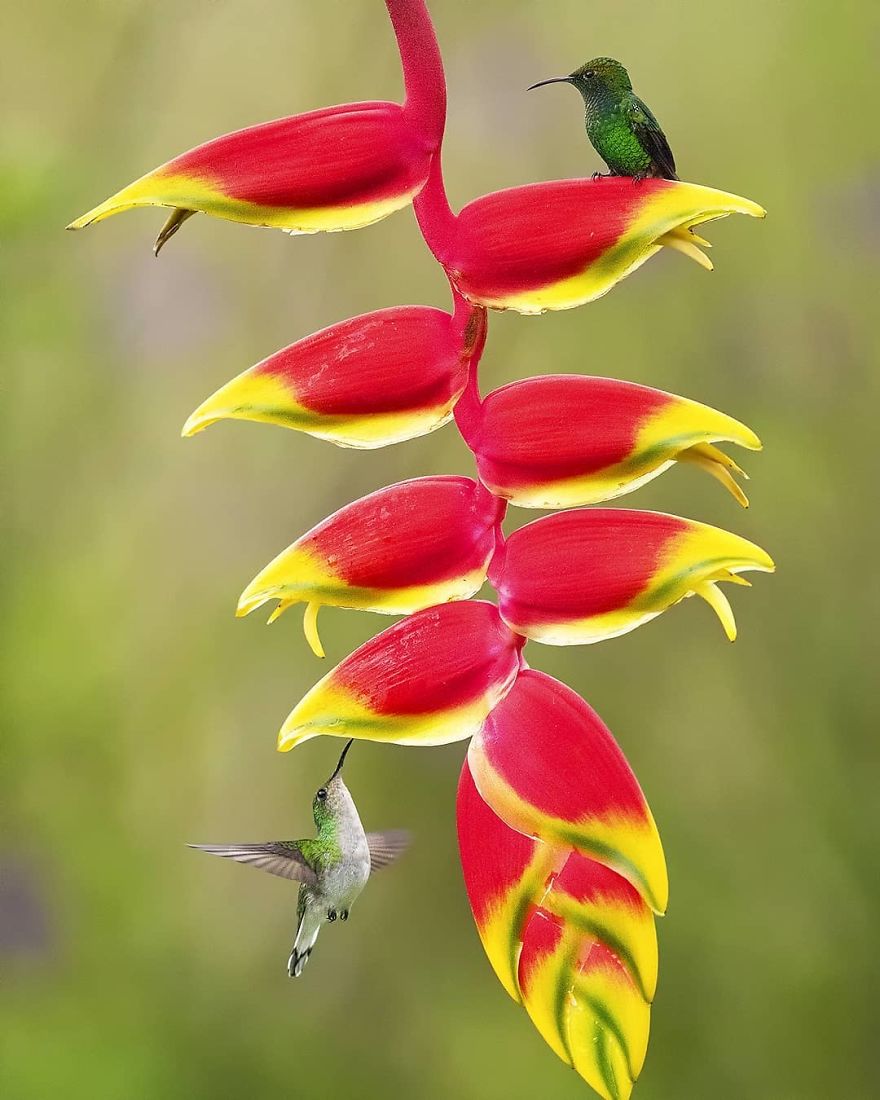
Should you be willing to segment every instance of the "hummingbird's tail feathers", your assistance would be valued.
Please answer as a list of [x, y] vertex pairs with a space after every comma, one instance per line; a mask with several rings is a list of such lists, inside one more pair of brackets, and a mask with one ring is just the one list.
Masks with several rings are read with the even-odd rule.
[[366, 837], [370, 856], [370, 867], [371, 873], [386, 867], [396, 859], [409, 845], [411, 841], [411, 834], [405, 830], [390, 830], [383, 832], [367, 833]]
[[313, 869], [305, 858], [298, 843], [294, 841], [278, 841], [254, 844], [207, 845], [187, 845], [192, 848], [250, 865], [274, 875], [310, 885], [317, 883], [317, 877]]
[[306, 908], [301, 915], [294, 943], [288, 962], [288, 973], [290, 977], [299, 977], [307, 963], [319, 934], [321, 925], [321, 916], [311, 909]]

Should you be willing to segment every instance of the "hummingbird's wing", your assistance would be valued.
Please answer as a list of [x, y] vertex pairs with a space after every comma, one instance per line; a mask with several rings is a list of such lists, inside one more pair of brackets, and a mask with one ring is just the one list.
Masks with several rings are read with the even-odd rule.
[[303, 854], [298, 843], [294, 841], [277, 841], [264, 843], [217, 845], [187, 845], [192, 848], [250, 865], [277, 876], [311, 885], [317, 884], [317, 876]]
[[657, 120], [646, 104], [634, 95], [629, 108], [629, 119], [634, 133], [645, 151], [652, 159], [663, 178], [674, 180], [678, 178], [676, 172], [676, 167], [673, 155], [664, 133]]
[[391, 830], [383, 832], [366, 833], [366, 837], [370, 856], [370, 871], [374, 872], [387, 866], [395, 860], [408, 846], [411, 840], [410, 834], [404, 830]]

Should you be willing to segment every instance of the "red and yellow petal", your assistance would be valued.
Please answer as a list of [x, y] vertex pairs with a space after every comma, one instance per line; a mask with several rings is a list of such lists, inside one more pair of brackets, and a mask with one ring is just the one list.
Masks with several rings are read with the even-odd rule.
[[501, 614], [514, 630], [533, 640], [559, 645], [597, 642], [633, 630], [688, 596], [701, 595], [716, 611], [730, 641], [737, 633], [730, 605], [717, 585], [723, 581], [748, 584], [739, 574], [748, 570], [772, 572], [775, 564], [765, 551], [742, 537], [708, 525], [661, 513], [621, 509], [591, 509], [559, 513], [536, 521], [515, 532], [495, 555], [489, 577], [498, 591]]
[[572, 992], [572, 1002], [568, 1017], [568, 1040], [574, 1069], [606, 1100], [627, 1100], [644, 1065], [650, 1030], [650, 1007], [639, 995], [623, 964], [603, 943], [585, 940], [578, 961], [579, 968]]
[[353, 652], [308, 692], [287, 718], [278, 736], [278, 749], [285, 752], [302, 742], [321, 735], [416, 745], [435, 745], [465, 739], [476, 732], [489, 712], [509, 692], [519, 670], [524, 639], [507, 629], [494, 605], [482, 601], [464, 600], [422, 610], [391, 626]]
[[517, 972], [522, 936], [535, 905], [546, 893], [551, 873], [562, 869], [568, 856], [567, 851], [541, 842], [511, 829], [490, 809], [477, 790], [466, 759], [460, 775], [457, 798], [457, 823], [460, 855], [465, 887], [483, 947], [500, 982], [514, 1000], [521, 1001]]
[[452, 476], [424, 477], [389, 486], [344, 507], [304, 535], [274, 559], [246, 588], [238, 603], [238, 615], [245, 615], [273, 599], [280, 602], [272, 618], [299, 602], [307, 603], [307, 635], [317, 655], [323, 656], [315, 624], [318, 609], [324, 604], [390, 614], [407, 614], [437, 604], [471, 597], [484, 583], [499, 535], [505, 504], [471, 478]]
[[[524, 669], [510, 692], [488, 717], [469, 747], [468, 759], [473, 778], [484, 801], [511, 827], [549, 843], [572, 847], [615, 870], [634, 885], [654, 910], [663, 913], [668, 902], [668, 881], [664, 856], [656, 825], [638, 783], [615, 740], [600, 718], [577, 693], [545, 673]], [[652, 985], [650, 975], [644, 979], [646, 988]]]
[[760, 440], [747, 426], [705, 405], [648, 387], [608, 378], [569, 375], [537, 377], [507, 385], [487, 395], [479, 409], [479, 421], [469, 442], [475, 451], [480, 477], [491, 491], [520, 506], [534, 508], [563, 508], [603, 502], [634, 490], [679, 461], [696, 463], [715, 475], [742, 504], [748, 503], [733, 475], [739, 468], [712, 444], [729, 440], [749, 449], [760, 449]]
[[[147, 206], [167, 207], [177, 212], [200, 212], [229, 220], [301, 233], [355, 229], [372, 223], [407, 205], [426, 182], [432, 150], [402, 106], [388, 102], [363, 102], [332, 107], [264, 123], [216, 138], [179, 156], [132, 183], [69, 225], [76, 230], [125, 210]], [[175, 213], [157, 243], [160, 247], [181, 220]]]
[[644, 1001], [623, 964], [606, 945], [539, 907], [526, 925], [517, 975], [524, 1004], [535, 1026], [553, 1051], [571, 1066], [606, 1100], [627, 1100], [644, 1063], [650, 1025], [650, 1006]]
[[[651, 912], [631, 885], [610, 869], [572, 850], [531, 838], [505, 824], [482, 799], [466, 760], [459, 781], [457, 812], [460, 853], [465, 884], [481, 941], [495, 972], [509, 994], [524, 1005], [539, 1032], [555, 1052], [607, 1100], [627, 1097], [644, 1064], [650, 1021], [649, 1001], [656, 983], [657, 947]], [[580, 781], [578, 770], [573, 766], [567, 773], [573, 787]]]
[[636, 984], [643, 999], [650, 1003], [655, 996], [658, 976], [658, 947], [654, 915], [650, 907], [628, 880], [604, 864], [573, 850], [540, 902], [544, 909], [606, 945], [621, 961]]
[[428, 306], [394, 307], [349, 319], [309, 336], [263, 360], [222, 387], [193, 412], [183, 428], [183, 436], [191, 436], [221, 419], [244, 419], [292, 428], [346, 447], [377, 448], [429, 433], [450, 420], [456, 402], [466, 385], [471, 356], [485, 337], [485, 314], [480, 310], [465, 306], [454, 315]]
[[[763, 218], [765, 211], [750, 200], [691, 183], [653, 179], [635, 183], [629, 178], [605, 178], [597, 180], [573, 179], [539, 183], [498, 192], [481, 197], [464, 207], [456, 219], [449, 220], [429, 243], [462, 295], [478, 305], [530, 314], [574, 307], [599, 297], [665, 246], [684, 252], [710, 267], [689, 228], [736, 212]], [[424, 206], [432, 200], [427, 191], [416, 205]], [[425, 220], [430, 237], [430, 220]]]

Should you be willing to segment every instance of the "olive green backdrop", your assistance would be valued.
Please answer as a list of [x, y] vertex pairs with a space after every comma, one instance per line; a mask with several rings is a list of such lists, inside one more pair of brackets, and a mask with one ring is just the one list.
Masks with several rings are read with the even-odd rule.
[[[3, 509], [3, 735], [0, 855], [0, 1091], [11, 1100], [269, 1100], [320, 1095], [429, 1100], [586, 1097], [588, 1089], [554, 1057], [493, 977], [474, 931], [457, 866], [453, 796], [464, 745], [432, 750], [356, 745], [346, 774], [368, 827], [408, 825], [418, 837], [409, 856], [368, 888], [348, 925], [327, 928], [301, 982], [284, 974], [296, 906], [291, 884], [188, 852], [183, 842], [297, 836], [310, 829], [310, 795], [334, 762], [339, 743], [319, 739], [284, 757], [274, 753], [275, 731], [292, 704], [326, 669], [307, 651], [296, 612], [268, 630], [259, 616], [236, 622], [232, 611], [243, 584], [284, 545], [336, 507], [389, 482], [428, 473], [473, 471], [453, 428], [381, 452], [355, 453], [270, 426], [225, 423], [188, 442], [177, 437], [186, 415], [220, 383], [277, 348], [344, 316], [407, 301], [445, 305], [448, 292], [407, 211], [361, 233], [300, 239], [202, 218], [189, 222], [157, 263], [149, 249], [164, 215], [137, 211], [75, 236], [62, 233], [66, 221], [167, 157], [229, 129], [338, 101], [400, 96], [397, 54], [380, 0], [34, 0], [4, 9], [0, 151]], [[693, 600], [634, 634], [592, 648], [529, 648], [530, 662], [570, 682], [600, 711], [629, 755], [659, 821], [671, 869], [672, 905], [661, 925], [661, 980], [640, 1100], [857, 1100], [876, 1096], [878, 821], [876, 425], [880, 400], [875, 293], [880, 139], [874, 122], [876, 5], [805, 0], [747, 0], [735, 5], [564, 0], [432, 0], [451, 86], [446, 171], [455, 206], [489, 189], [596, 170], [572, 89], [524, 90], [601, 52], [622, 58], [667, 131], [684, 177], [751, 196], [770, 209], [765, 224], [734, 218], [712, 228], [714, 275], [667, 252], [595, 305], [541, 319], [494, 315], [482, 373], [486, 388], [535, 373], [585, 371], [649, 382], [721, 408], [756, 428], [766, 451], [746, 457], [753, 508], [745, 513], [698, 470], [676, 469], [625, 501], [727, 525], [769, 548], [780, 571], [732, 594], [742, 638], [730, 647], [707, 607]], [[332, 662], [387, 623], [382, 618], [325, 610], [321, 629]]]

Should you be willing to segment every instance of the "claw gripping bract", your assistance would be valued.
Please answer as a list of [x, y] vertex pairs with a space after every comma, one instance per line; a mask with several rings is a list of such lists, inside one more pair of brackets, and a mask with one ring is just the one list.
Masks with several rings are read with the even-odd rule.
[[[400, 50], [406, 101], [348, 104], [251, 127], [205, 143], [148, 173], [72, 223], [74, 230], [136, 206], [168, 207], [156, 252], [195, 212], [300, 233], [360, 228], [413, 203], [422, 236], [450, 282], [454, 309], [396, 306], [339, 322], [270, 356], [219, 388], [186, 420], [185, 436], [231, 418], [287, 426], [345, 447], [378, 448], [432, 432], [454, 417], [480, 477], [438, 476], [399, 482], [352, 503], [297, 538], [256, 575], [239, 598], [238, 615], [275, 603], [270, 621], [294, 604], [304, 604], [304, 631], [316, 655], [323, 656], [316, 616], [324, 604], [404, 617], [341, 661], [292, 709], [278, 736], [281, 751], [320, 734], [428, 746], [471, 737], [458, 791], [457, 818], [465, 886], [485, 951], [503, 987], [527, 1012], [546, 1043], [606, 1100], [626, 1100], [643, 1066], [658, 968], [655, 916], [667, 908], [668, 882], [659, 832], [639, 784], [607, 727], [576, 692], [524, 663], [528, 640], [556, 645], [597, 642], [633, 630], [690, 595], [700, 595], [716, 611], [729, 638], [736, 637], [733, 615], [719, 582], [745, 583], [744, 570], [772, 571], [771, 557], [754, 544], [721, 529], [663, 513], [591, 507], [636, 489], [679, 461], [701, 467], [746, 506], [741, 469], [718, 443], [759, 450], [758, 436], [730, 415], [657, 389], [607, 378], [553, 375], [516, 382], [481, 397], [477, 374], [486, 339], [488, 308], [529, 314], [574, 307], [599, 297], [665, 247], [710, 267], [693, 227], [733, 213], [764, 216], [755, 202], [699, 185], [661, 179], [568, 179], [503, 190], [474, 200], [455, 215], [447, 201], [440, 164], [447, 96], [441, 56], [425, 0], [385, 0]], [[505, 539], [502, 527], [508, 506], [564, 510], [525, 525]], [[488, 578], [498, 594], [498, 604], [472, 599]]]

